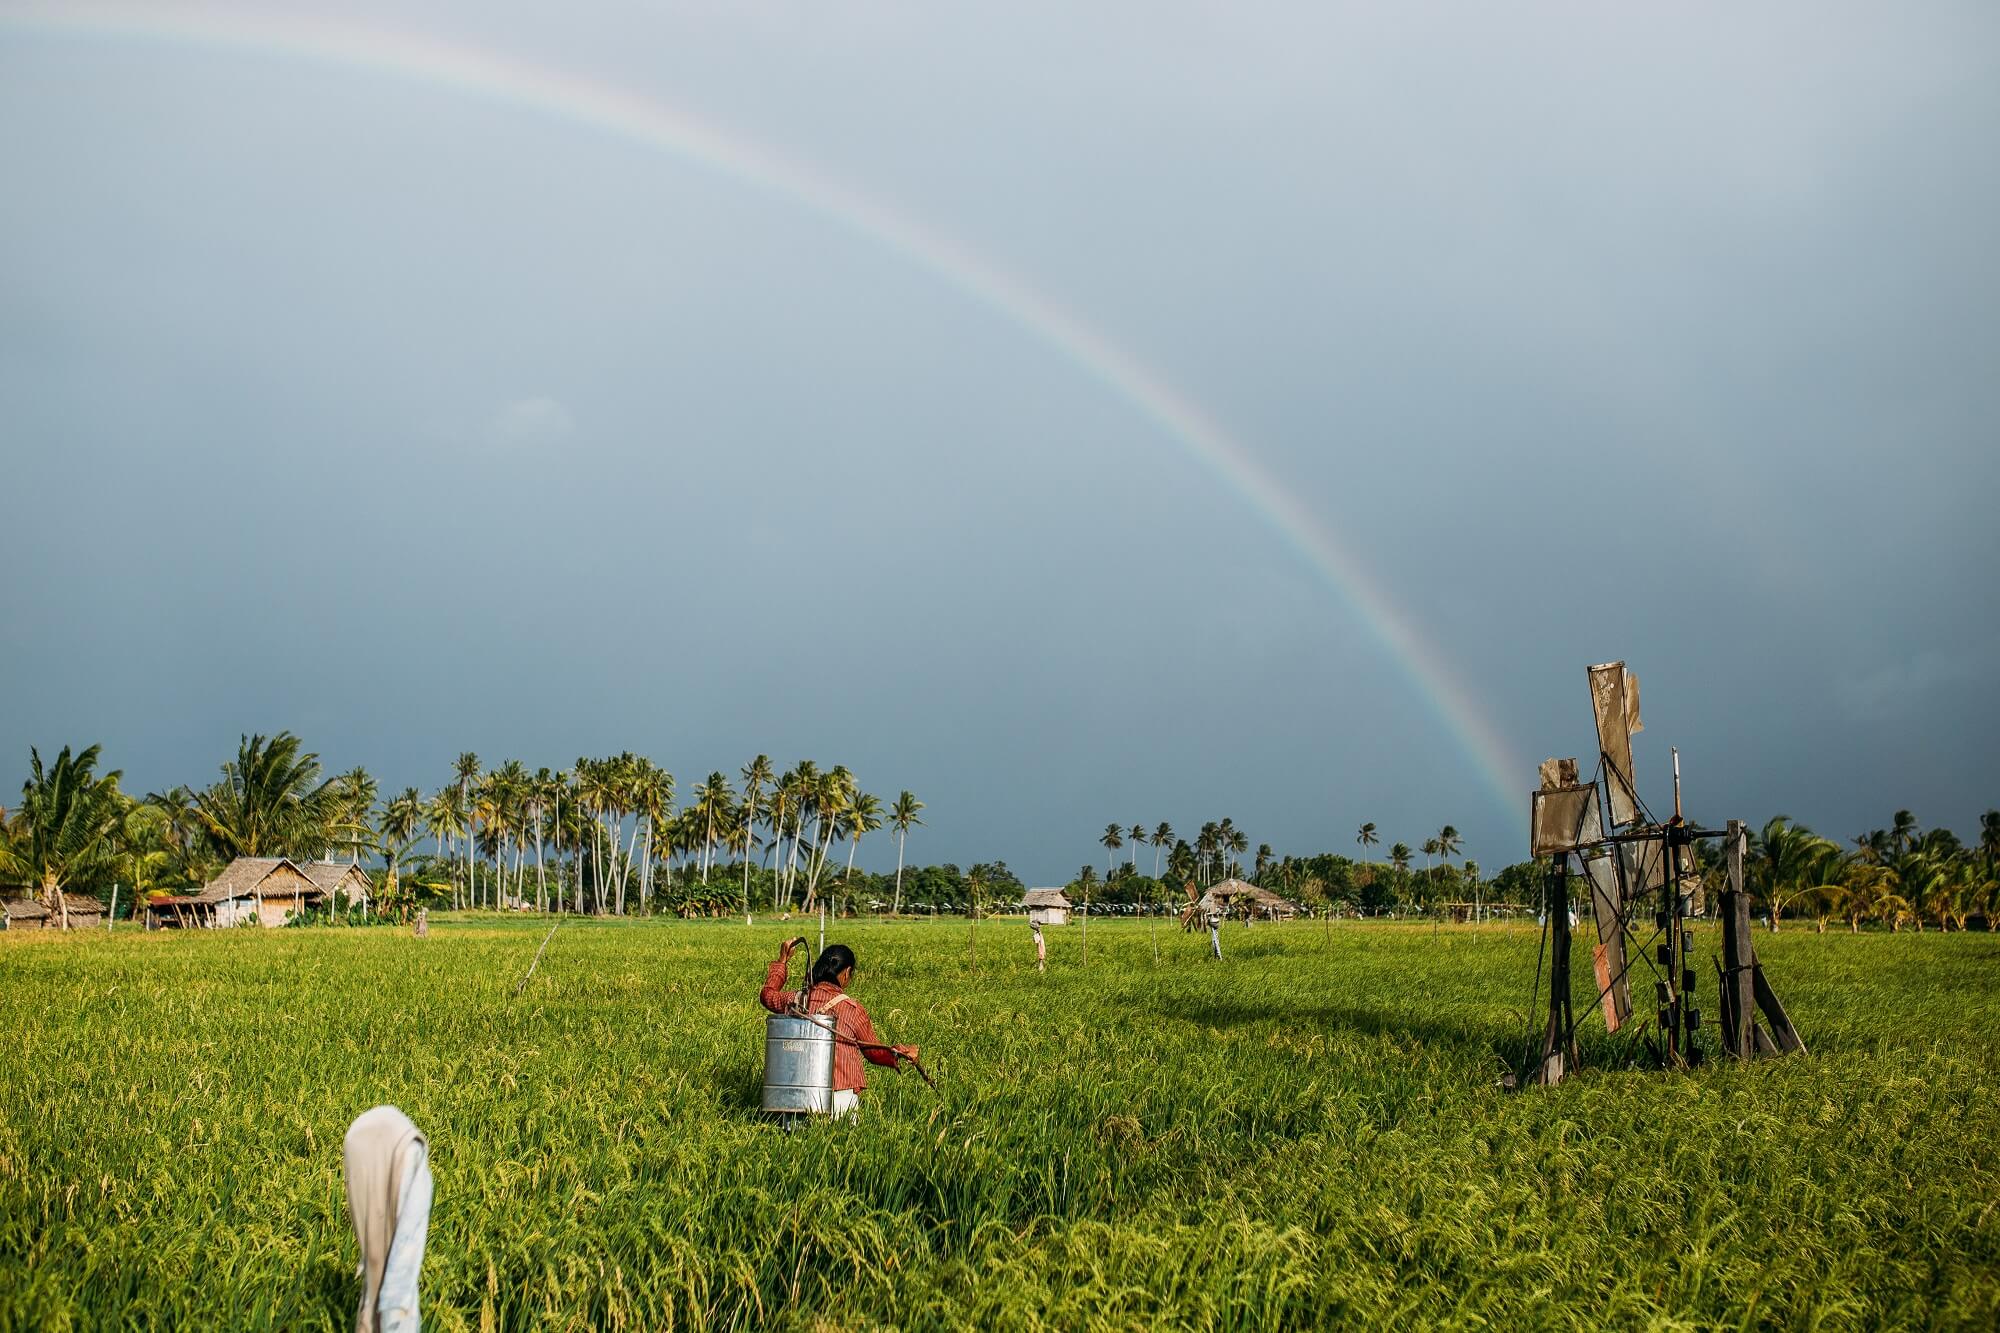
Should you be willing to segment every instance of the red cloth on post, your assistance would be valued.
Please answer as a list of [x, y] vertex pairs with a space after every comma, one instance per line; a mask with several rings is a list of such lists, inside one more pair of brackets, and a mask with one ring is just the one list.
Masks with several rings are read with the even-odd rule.
[[[837, 1039], [834, 1052], [833, 1089], [858, 1092], [867, 1086], [863, 1060], [894, 1068], [899, 1057], [890, 1049], [879, 1044], [868, 1014], [860, 1003], [849, 996], [844, 1003], [831, 1004], [845, 992], [834, 982], [821, 982], [813, 988], [807, 1008], [809, 1013], [829, 1013], [834, 1017]], [[759, 1000], [770, 1013], [789, 1013], [797, 992], [784, 990], [788, 962], [775, 959], [769, 966]]]

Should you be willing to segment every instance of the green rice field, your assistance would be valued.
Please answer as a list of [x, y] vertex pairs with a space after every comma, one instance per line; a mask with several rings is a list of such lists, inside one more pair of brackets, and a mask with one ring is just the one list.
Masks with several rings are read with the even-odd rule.
[[784, 1134], [756, 1114], [763, 1029], [755, 992], [785, 925], [720, 922], [565, 922], [519, 998], [544, 922], [435, 921], [427, 941], [381, 927], [0, 938], [0, 1327], [349, 1329], [358, 1289], [341, 1179], [341, 1135], [354, 1114], [383, 1101], [403, 1107], [430, 1136], [437, 1193], [421, 1294], [429, 1329], [1569, 1327], [1994, 1328], [2000, 1313], [2000, 935], [1760, 933], [1761, 958], [1811, 1050], [1809, 1057], [1669, 1075], [1616, 1067], [1625, 1044], [1586, 1026], [1586, 1073], [1554, 1089], [1507, 1094], [1497, 1085], [1525, 1035], [1538, 942], [1535, 928], [1298, 923], [1226, 929], [1227, 961], [1206, 962], [1206, 939], [1142, 922], [1093, 923], [1086, 967], [1076, 927], [1050, 931], [1051, 970], [1037, 974], [1023, 923], [984, 922], [969, 966], [966, 923], [843, 922], [828, 934], [860, 955], [855, 990], [887, 1040], [919, 1042], [940, 1086], [874, 1069], [862, 1119]]

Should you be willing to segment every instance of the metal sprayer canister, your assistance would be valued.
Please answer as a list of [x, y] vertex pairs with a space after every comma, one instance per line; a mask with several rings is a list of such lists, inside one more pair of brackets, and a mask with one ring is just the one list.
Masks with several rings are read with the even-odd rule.
[[768, 1113], [801, 1114], [828, 1114], [832, 1108], [832, 1083], [835, 1043], [833, 1016], [824, 1014], [806, 1015], [772, 1015], [767, 1018], [766, 1059], [761, 1109]]

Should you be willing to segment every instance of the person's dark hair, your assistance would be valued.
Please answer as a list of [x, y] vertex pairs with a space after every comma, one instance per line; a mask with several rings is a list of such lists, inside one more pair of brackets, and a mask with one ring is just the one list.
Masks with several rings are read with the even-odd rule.
[[808, 995], [812, 988], [823, 982], [837, 983], [841, 973], [855, 966], [855, 956], [850, 948], [841, 944], [834, 944], [826, 947], [814, 962], [809, 972], [806, 988]]

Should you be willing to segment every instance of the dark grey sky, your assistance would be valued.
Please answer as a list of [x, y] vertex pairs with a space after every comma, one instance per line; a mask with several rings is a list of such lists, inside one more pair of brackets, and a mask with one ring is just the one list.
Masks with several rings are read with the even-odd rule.
[[[1350, 602], [1155, 424], [1048, 343], [874, 240], [677, 155], [445, 84], [251, 44], [148, 32], [113, 10], [0, 8], [0, 561], [0, 771], [22, 772], [28, 747], [99, 741], [137, 789], [208, 780], [242, 731], [296, 729], [333, 769], [364, 763], [389, 787], [439, 785], [460, 749], [544, 765], [631, 747], [690, 781], [758, 753], [848, 763], [868, 790], [929, 801], [916, 859], [1005, 859], [1033, 881], [1073, 874], [1107, 821], [1232, 819], [1282, 852], [1348, 847], [1362, 819], [1413, 845], [1451, 821], [1488, 868], [1520, 858], [1534, 761], [1591, 745], [1583, 665], [1623, 656], [1645, 680], [1642, 785], [1664, 798], [1668, 744], [1681, 746], [1697, 815], [1791, 815], [1844, 839], [1906, 807], [1963, 832], [1999, 797], [1994, 497], [2000, 476], [2000, 15], [1989, 6], [1681, 6], [1655, 15], [1583, 5], [1265, 9], [1147, 5], [528, 5], [258, 6], [259, 20], [473, 49], [662, 103], [893, 207], [1060, 302], [1219, 420], [1431, 641], [1520, 767], [1505, 797]], [[228, 11], [165, 7], [211, 35], [257, 31]]]

